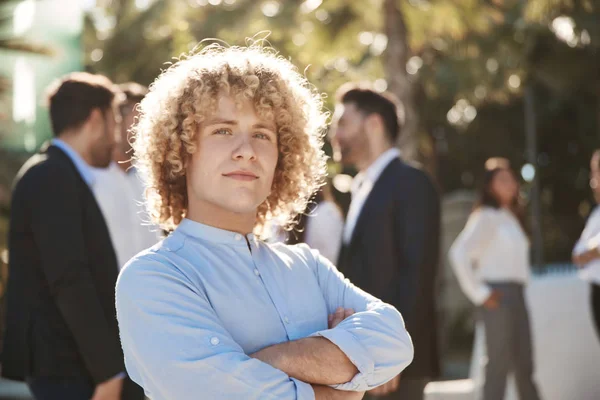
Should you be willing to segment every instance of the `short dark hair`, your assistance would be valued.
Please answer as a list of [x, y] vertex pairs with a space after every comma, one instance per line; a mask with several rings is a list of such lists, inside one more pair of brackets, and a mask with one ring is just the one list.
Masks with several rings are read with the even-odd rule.
[[338, 101], [344, 104], [354, 104], [362, 112], [367, 115], [375, 113], [382, 118], [387, 135], [390, 140], [395, 144], [404, 123], [404, 108], [401, 102], [392, 93], [386, 92], [380, 93], [364, 85], [348, 84], [341, 87], [338, 91], [337, 97]]
[[104, 112], [112, 107], [118, 92], [115, 86], [107, 77], [100, 75], [96, 75], [84, 72], [74, 72], [63, 77], [53, 83], [49, 88], [47, 93], [50, 112], [50, 117], [54, 136], [60, 136], [66, 129], [76, 128], [82, 125], [89, 117], [93, 109], [99, 109]]
[[148, 88], [142, 85], [135, 82], [129, 82], [123, 83], [118, 85], [119, 90], [124, 94], [125, 98], [125, 102], [136, 103], [141, 102], [148, 92]]

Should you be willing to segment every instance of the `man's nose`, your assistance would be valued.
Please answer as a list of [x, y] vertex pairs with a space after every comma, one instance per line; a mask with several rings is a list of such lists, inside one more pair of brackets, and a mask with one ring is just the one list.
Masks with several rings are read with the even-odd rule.
[[239, 159], [256, 160], [256, 153], [254, 148], [249, 138], [245, 135], [241, 135], [239, 142], [237, 143], [233, 153], [233, 159]]

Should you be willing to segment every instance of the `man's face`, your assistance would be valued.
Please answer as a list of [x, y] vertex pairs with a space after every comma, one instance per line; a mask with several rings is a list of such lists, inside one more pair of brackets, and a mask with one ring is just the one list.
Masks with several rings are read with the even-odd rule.
[[278, 147], [276, 129], [273, 122], [262, 120], [256, 115], [253, 105], [245, 100], [239, 108], [229, 96], [221, 96], [215, 113], [203, 122], [196, 136], [197, 150], [191, 157], [187, 169], [188, 206], [190, 210], [199, 209], [209, 204], [230, 213], [255, 215], [259, 205], [263, 203], [270, 193], [278, 158]]
[[134, 123], [138, 119], [139, 114], [136, 108], [136, 103], [128, 101], [120, 106], [120, 112], [122, 120], [121, 120], [119, 132], [120, 134], [120, 142], [119, 144], [121, 152], [126, 155], [130, 158], [133, 155], [131, 151], [130, 138], [130, 130]]
[[91, 116], [91, 139], [92, 143], [90, 155], [91, 155], [91, 163], [93, 167], [102, 168], [108, 167], [111, 161], [114, 148], [119, 142], [116, 130], [118, 123], [115, 112], [111, 109], [108, 109], [103, 112], [99, 111]]
[[332, 127], [332, 143], [335, 153], [341, 157], [341, 162], [346, 165], [355, 165], [364, 155], [368, 153], [369, 145], [366, 130], [366, 118], [362, 112], [352, 103], [338, 104], [335, 111]]

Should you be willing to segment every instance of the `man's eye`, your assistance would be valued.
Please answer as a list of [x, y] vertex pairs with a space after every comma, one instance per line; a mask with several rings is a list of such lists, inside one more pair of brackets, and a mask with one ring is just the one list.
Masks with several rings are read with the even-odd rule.
[[254, 136], [259, 139], [266, 140], [271, 140], [271, 138], [268, 134], [257, 132]]
[[231, 130], [223, 128], [221, 128], [214, 131], [213, 130], [213, 134], [218, 135], [230, 135], [232, 133]]

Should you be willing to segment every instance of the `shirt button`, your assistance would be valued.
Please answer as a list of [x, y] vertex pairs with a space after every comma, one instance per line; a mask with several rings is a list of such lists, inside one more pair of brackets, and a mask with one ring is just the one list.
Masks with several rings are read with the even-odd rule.
[[238, 234], [235, 235], [235, 240], [240, 241], [242, 239], [242, 235]]
[[259, 274], [261, 273], [257, 270], [259, 269], [254, 269], [254, 274], [257, 276], [261, 275]]
[[210, 340], [210, 342], [213, 346], [217, 346], [220, 342], [220, 341], [217, 337], [213, 337]]
[[286, 315], [284, 318], [285, 323], [288, 324], [290, 323], [288, 322], [290, 322], [288, 317]]

